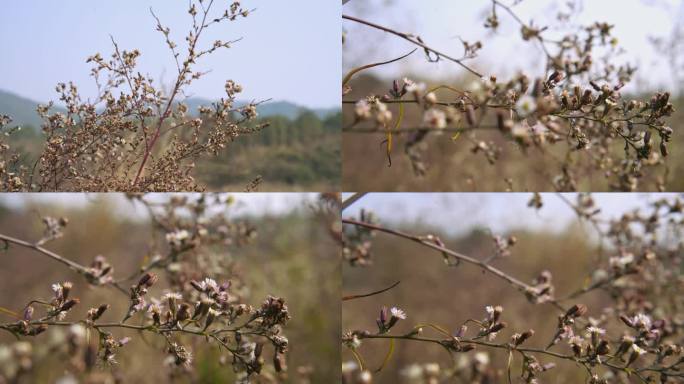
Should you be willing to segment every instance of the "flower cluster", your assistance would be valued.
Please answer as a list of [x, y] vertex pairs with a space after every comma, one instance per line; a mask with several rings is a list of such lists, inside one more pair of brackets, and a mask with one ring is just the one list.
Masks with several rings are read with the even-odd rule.
[[[372, 383], [376, 373], [386, 367], [397, 344], [405, 341], [437, 346], [448, 352], [454, 365], [431, 363], [411, 364], [400, 372], [410, 383], [483, 382], [502, 382], [516, 374], [524, 383], [537, 383], [555, 379], [552, 372], [559, 369], [563, 360], [574, 362], [589, 383], [600, 384], [629, 382], [630, 378], [637, 378], [644, 382], [676, 383], [682, 381], [684, 362], [682, 335], [681, 255], [684, 248], [684, 204], [679, 197], [658, 198], [643, 209], [629, 210], [615, 218], [605, 218], [596, 202], [590, 195], [578, 194], [576, 202], [560, 196], [575, 212], [580, 220], [590, 223], [598, 238], [597, 255], [589, 275], [579, 289], [559, 297], [550, 270], [542, 270], [530, 285], [491, 264], [499, 254], [480, 259], [449, 249], [433, 235], [419, 236], [384, 227], [376, 222], [372, 223], [343, 218], [344, 225], [380, 232], [411, 241], [463, 263], [471, 264], [494, 278], [501, 280], [528, 299], [528, 303], [558, 313], [553, 333], [538, 329], [529, 329], [529, 325], [504, 321], [503, 305], [486, 305], [483, 319], [470, 318], [459, 324], [439, 324], [429, 321], [430, 313], [422, 313], [420, 323], [404, 324], [408, 331], [396, 333], [396, 324], [407, 319], [404, 311], [395, 307], [390, 310], [383, 306], [376, 321], [377, 331], [357, 329], [344, 332], [341, 341], [356, 362], [343, 364], [343, 383]], [[364, 340], [392, 343], [381, 367], [374, 371], [368, 367], [366, 356], [371, 352], [364, 347]], [[490, 361], [490, 349], [508, 352], [508, 362]], [[532, 209], [540, 209], [545, 205], [541, 194], [534, 194], [529, 205]], [[578, 298], [602, 291], [601, 301], [590, 300], [584, 304], [577, 303]], [[497, 249], [510, 245], [506, 237], [494, 236]], [[392, 288], [349, 298], [354, 299], [383, 293]], [[375, 248], [377, 258], [383, 249]], [[444, 292], [450, 299], [454, 292]]]
[[[455, 143], [467, 142], [472, 153], [501, 169], [500, 159], [512, 151], [517, 151], [525, 158], [553, 158], [554, 168], [550, 176], [547, 168], [543, 172], [547, 185], [559, 191], [574, 191], [582, 188], [584, 180], [595, 174], [603, 175], [609, 181], [602, 189], [629, 191], [648, 189], [664, 190], [668, 180], [659, 175], [667, 167], [668, 145], [674, 132], [667, 120], [675, 111], [668, 92], [657, 92], [648, 100], [637, 100], [623, 94], [622, 90], [631, 79], [636, 69], [628, 65], [619, 66], [613, 63], [620, 51], [612, 32], [613, 26], [606, 23], [592, 23], [585, 26], [571, 27], [561, 38], [551, 39], [545, 35], [549, 28], [524, 23], [512, 8], [497, 0], [491, 0], [492, 6], [484, 26], [495, 32], [501, 23], [498, 13], [502, 8], [520, 28], [521, 39], [541, 47], [544, 71], [536, 75], [521, 73], [505, 81], [493, 75], [483, 75], [465, 62], [475, 57], [482, 44], [464, 42], [464, 54], [457, 59], [435, 49], [413, 34], [401, 32], [362, 19], [344, 15], [343, 19], [388, 32], [423, 49], [429, 61], [449, 60], [477, 77], [469, 86], [463, 87], [458, 84], [441, 83], [431, 87], [423, 83], [405, 78], [401, 81], [395, 80], [384, 95], [373, 94], [354, 99], [351, 78], [363, 69], [391, 63], [406, 57], [353, 69], [344, 80], [345, 105], [354, 105], [353, 116], [345, 126], [346, 131], [354, 133], [381, 133], [387, 136], [387, 152], [392, 152], [392, 136], [405, 134], [404, 151], [416, 176], [424, 176], [429, 170], [426, 158], [437, 144], [426, 138], [449, 130]], [[421, 118], [404, 119], [409, 107], [415, 107]], [[506, 188], [510, 189], [517, 180], [505, 177]], [[532, 189], [521, 181], [517, 188], [523, 190]], [[565, 32], [566, 25], [557, 29]]]
[[[83, 281], [93, 288], [113, 288], [125, 294], [105, 302], [98, 303], [81, 314], [72, 310], [83, 303], [73, 295], [77, 286], [70, 281], [52, 284], [52, 296], [49, 300], [38, 298], [29, 301], [15, 322], [0, 322], [0, 329], [19, 337], [38, 337], [47, 331], [58, 332], [61, 327], [69, 332], [62, 340], [66, 346], [55, 347], [54, 351], [65, 355], [70, 363], [64, 369], [73, 374], [90, 373], [94, 366], [111, 367], [119, 363], [117, 357], [127, 353], [126, 347], [136, 335], [154, 335], [165, 342], [166, 364], [170, 378], [193, 374], [193, 350], [201, 347], [201, 342], [218, 351], [220, 363], [231, 365], [238, 379], [246, 383], [258, 376], [266, 383], [286, 379], [289, 342], [284, 330], [291, 317], [285, 298], [268, 296], [260, 306], [249, 305], [249, 290], [239, 272], [238, 263], [230, 252], [231, 248], [246, 246], [256, 235], [255, 229], [245, 221], [230, 219], [228, 213], [234, 202], [232, 196], [218, 195], [167, 195], [162, 199], [140, 195], [129, 195], [130, 200], [148, 210], [159, 248], [150, 250], [152, 257], [129, 277], [115, 277], [114, 268], [103, 255], [96, 256], [89, 267], [61, 256], [42, 247], [48, 240], [38, 244], [0, 235], [7, 247], [24, 246], [64, 264], [84, 277]], [[31, 370], [30, 363], [34, 357], [30, 352], [18, 353], [2, 343], [0, 350], [7, 352], [2, 365], [13, 368], [6, 373], [0, 368], [0, 380], [11, 380]], [[48, 229], [54, 229], [67, 220], [44, 219]], [[44, 239], [54, 238], [55, 231], [50, 231]], [[117, 332], [130, 332], [125, 336], [119, 336]], [[112, 317], [120, 321], [109, 321]]]
[[[191, 83], [203, 77], [207, 72], [195, 69], [196, 62], [219, 49], [229, 48], [235, 41], [217, 41], [203, 49], [200, 37], [206, 30], [224, 22], [231, 22], [250, 15], [238, 2], [230, 3], [220, 15], [214, 11], [218, 3], [193, 0], [188, 3], [192, 25], [186, 36], [187, 49], [184, 55], [171, 37], [171, 33], [154, 14], [158, 31], [162, 34], [175, 62], [174, 80], [167, 92], [148, 75], [143, 75], [137, 66], [141, 53], [137, 50], [123, 50], [113, 41], [114, 53], [108, 58], [97, 52], [86, 60], [93, 65], [91, 73], [98, 87], [98, 96], [93, 100], [83, 100], [76, 85], [72, 83], [59, 83], [56, 88], [60, 100], [66, 107], [66, 112], [51, 112], [52, 103], [36, 108], [43, 121], [44, 145], [37, 159], [28, 161], [11, 148], [10, 141], [0, 140], [0, 188], [5, 191], [191, 191], [203, 189], [192, 176], [196, 160], [202, 156], [216, 154], [241, 135], [255, 132], [266, 126], [250, 124], [257, 116], [256, 103], [240, 106], [236, 105], [236, 97], [243, 90], [240, 85], [229, 79], [225, 85], [226, 96], [211, 105], [200, 107], [198, 111], [190, 111], [181, 98]], [[9, 117], [1, 116], [0, 129], [10, 135]]]

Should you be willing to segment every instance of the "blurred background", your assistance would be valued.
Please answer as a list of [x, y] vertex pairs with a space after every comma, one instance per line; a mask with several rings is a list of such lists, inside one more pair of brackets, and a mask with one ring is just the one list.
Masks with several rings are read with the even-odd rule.
[[[634, 78], [623, 90], [623, 97], [649, 99], [654, 91], [668, 91], [677, 97], [671, 98], [677, 112], [669, 121], [675, 131], [669, 159], [670, 171], [667, 186], [669, 190], [683, 190], [682, 179], [671, 176], [684, 171], [684, 137], [678, 133], [684, 114], [684, 101], [681, 97], [684, 83], [684, 39], [684, 3], [680, 0], [618, 0], [598, 1], [576, 0], [526, 0], [502, 2], [508, 5], [515, 4], [514, 11], [526, 23], [532, 20], [536, 26], [548, 26], [548, 36], [553, 39], [572, 27], [600, 21], [614, 25], [612, 32], [624, 50], [610, 63], [617, 66], [629, 63], [638, 68]], [[465, 140], [451, 141], [447, 135], [430, 135], [425, 139], [423, 155], [430, 169], [423, 178], [414, 176], [410, 162], [402, 151], [408, 135], [396, 136], [392, 168], [388, 167], [382, 143], [384, 134], [347, 133], [343, 135], [343, 184], [345, 190], [385, 191], [501, 191], [509, 187], [504, 179], [509, 177], [515, 180], [514, 190], [549, 190], [549, 179], [558, 171], [549, 169], [548, 159], [532, 150], [527, 157], [503, 140], [498, 132], [478, 132], [478, 138], [504, 146], [504, 152], [495, 166], [490, 165], [481, 157], [471, 155], [472, 144]], [[419, 35], [428, 45], [459, 58], [463, 52], [462, 39], [471, 43], [481, 41], [483, 45], [476, 58], [466, 63], [486, 75], [496, 75], [500, 81], [506, 81], [521, 71], [529, 75], [540, 76], [544, 69], [543, 51], [538, 44], [522, 41], [519, 24], [500, 9], [498, 33], [484, 27], [487, 11], [491, 12], [491, 2], [487, 0], [460, 2], [457, 6], [442, 0], [429, 0], [418, 2], [407, 0], [384, 0], [362, 1], [353, 0], [343, 6], [343, 13], [382, 25], [399, 31]], [[444, 60], [434, 63], [428, 62], [422, 52], [418, 51], [398, 62], [370, 69], [353, 78], [350, 84], [352, 90], [343, 100], [357, 100], [370, 94], [383, 95], [387, 93], [393, 80], [405, 77], [426, 83], [428, 87], [446, 83], [461, 89], [469, 89], [476, 79], [454, 63]], [[415, 46], [399, 38], [350, 21], [344, 21], [343, 73], [362, 65], [389, 60], [410, 52]], [[608, 191], [606, 179], [599, 173], [586, 178], [579, 186], [583, 191]], [[420, 108], [408, 106], [402, 126], [418, 127], [423, 117]], [[343, 107], [343, 128], [353, 121], [353, 107]], [[557, 20], [557, 14], [573, 15], [565, 20]]]
[[[290, 340], [289, 366], [291, 382], [333, 382], [339, 377], [340, 308], [339, 304], [340, 278], [339, 249], [313, 208], [318, 198], [316, 194], [234, 194], [235, 202], [228, 213], [233, 219], [246, 220], [255, 227], [258, 237], [247, 245], [235, 245], [226, 250], [239, 265], [236, 271], [249, 289], [248, 304], [258, 306], [268, 294], [285, 298], [292, 317], [284, 331]], [[139, 269], [153, 242], [161, 240], [158, 231], [152, 230], [147, 212], [141, 204], [130, 201], [120, 194], [29, 194], [15, 195], [1, 194], [0, 199], [0, 233], [33, 242], [42, 236], [41, 216], [66, 217], [70, 220], [63, 237], [46, 244], [47, 248], [77, 262], [89, 265], [95, 255], [104, 255], [114, 267], [114, 276], [126, 276]], [[74, 296], [81, 298], [81, 303], [68, 318], [80, 318], [89, 307], [105, 302], [112, 304], [111, 313], [118, 315], [126, 310], [128, 303], [120, 293], [105, 287], [90, 287], [81, 276], [39, 253], [13, 246], [0, 254], [0, 306], [20, 312], [28, 300], [38, 297], [45, 298], [51, 296], [50, 285], [55, 282], [72, 281]], [[116, 369], [129, 383], [166, 382], [164, 343], [155, 336], [136, 337], [118, 353]], [[207, 348], [203, 340], [187, 339], [195, 355], [196, 383], [220, 383], [233, 381], [232, 366], [219, 366], [215, 347]], [[49, 355], [34, 363], [36, 372], [21, 382], [54, 382], [64, 375], [65, 362], [58, 357]], [[47, 333], [31, 340], [36, 351], [59, 336], [64, 329], [50, 329]], [[10, 333], [1, 332], [0, 345], [16, 341]], [[171, 194], [156, 194], [145, 197], [155, 201], [165, 201]], [[126, 333], [116, 328], [114, 335], [122, 338]], [[0, 313], [4, 322], [12, 319]]]
[[[373, 212], [383, 226], [419, 235], [433, 234], [439, 236], [447, 248], [481, 260], [491, 256], [495, 249], [492, 237], [514, 235], [518, 240], [510, 256], [498, 258], [493, 265], [524, 282], [530, 282], [545, 269], [552, 273], [557, 298], [580, 289], [596, 269], [597, 242], [590, 224], [578, 222], [574, 211], [556, 194], [542, 194], [543, 208], [536, 210], [527, 206], [532, 194], [450, 194], [432, 193], [412, 194], [368, 194], [343, 213], [344, 218], [357, 217], [361, 209]], [[378, 330], [375, 321], [382, 306], [396, 306], [406, 311], [407, 319], [399, 322], [391, 334], [399, 335], [407, 333], [415, 324], [434, 323], [454, 333], [466, 319], [484, 319], [486, 305], [503, 305], [502, 319], [509, 325], [497, 338], [497, 342], [505, 342], [514, 333], [533, 328], [537, 333], [529, 342], [530, 347], [543, 347], [554, 334], [557, 324], [556, 310], [549, 304], [534, 305], [505, 282], [471, 265], [463, 263], [456, 267], [447, 267], [439, 253], [404, 239], [376, 232], [371, 250], [373, 254], [372, 265], [368, 267], [350, 267], [346, 262], [343, 266], [343, 295], [352, 295], [373, 292], [399, 281], [399, 285], [383, 294], [343, 302], [342, 315], [343, 330]], [[412, 364], [438, 363], [442, 369], [452, 368], [452, 362], [448, 354], [440, 347], [430, 344], [397, 340], [393, 357], [381, 372], [373, 375], [376, 383], [412, 383], [406, 374]], [[603, 208], [599, 217], [611, 219], [661, 198], [677, 196], [673, 194], [592, 194], [597, 206]], [[540, 375], [540, 381], [556, 383], [580, 383], [585, 381], [587, 373], [573, 364], [560, 360], [554, 371]], [[507, 360], [507, 351], [478, 348], [475, 352], [456, 354], [456, 362], [466, 372], [476, 352], [484, 352], [493, 368], [504, 374]], [[364, 340], [359, 351], [371, 371], [381, 366], [388, 349], [387, 340]], [[606, 292], [598, 291], [581, 297], [581, 303], [587, 305], [591, 316], [598, 317], [610, 298]], [[344, 347], [342, 361], [354, 361], [353, 356]], [[565, 199], [576, 202], [576, 194], [562, 194]], [[424, 336], [433, 337], [427, 330]]]
[[[262, 122], [270, 120], [271, 126], [260, 133], [242, 136], [217, 157], [207, 158], [197, 164], [197, 178], [211, 190], [241, 190], [259, 174], [263, 177], [260, 191], [318, 191], [337, 190], [340, 178], [341, 125], [339, 86], [341, 53], [339, 47], [339, 5], [306, 0], [267, 3], [247, 0], [241, 2], [243, 8], [255, 10], [249, 17], [209, 28], [203, 36], [203, 46], [209, 46], [217, 39], [228, 41], [243, 38], [228, 49], [203, 57], [196, 69], [210, 72], [187, 88], [185, 103], [193, 114], [199, 105], [207, 105], [225, 96], [224, 84], [229, 78], [244, 87], [237, 104], [272, 99], [257, 108]], [[0, 114], [8, 114], [23, 131], [12, 136], [13, 144], [21, 148], [29, 165], [42, 148], [41, 121], [36, 112], [36, 105], [55, 101], [53, 112], [64, 112], [55, 89], [56, 83], [74, 81], [85, 100], [97, 96], [97, 87], [90, 75], [91, 64], [85, 59], [99, 51], [106, 59], [113, 50], [111, 38], [115, 39], [122, 50], [140, 49], [139, 70], [153, 78], [157, 84], [169, 89], [174, 78], [175, 64], [161, 34], [155, 30], [156, 24], [150, 9], [171, 29], [171, 37], [184, 49], [184, 39], [192, 24], [187, 1], [169, 2], [161, 0], [130, 0], [100, 3], [76, 2], [61, 3], [39, 0], [6, 3], [0, 18], [0, 44], [4, 56], [16, 59], [0, 61]], [[216, 2], [214, 9], [230, 5]]]

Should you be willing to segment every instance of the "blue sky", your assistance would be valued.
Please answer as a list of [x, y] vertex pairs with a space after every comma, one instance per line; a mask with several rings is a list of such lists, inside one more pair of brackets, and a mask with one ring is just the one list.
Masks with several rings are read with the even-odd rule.
[[[75, 0], [54, 1], [46, 0], [10, 0], [3, 3], [3, 9], [0, 13], [0, 48], [2, 52], [0, 63], [0, 88], [42, 102], [57, 98], [54, 89], [57, 82], [74, 81], [85, 96], [94, 96], [96, 88], [89, 74], [90, 66], [84, 62], [87, 57], [99, 51], [106, 58], [112, 51], [110, 33], [123, 49], [139, 48], [143, 55], [139, 61], [141, 71], [169, 83], [175, 67], [161, 35], [155, 31], [155, 22], [148, 10], [151, 6], [171, 32], [181, 47], [190, 22], [186, 0], [135, 0], [97, 1]], [[196, 68], [213, 71], [192, 86], [189, 93], [198, 97], [217, 98], [224, 95], [223, 84], [229, 77], [244, 86], [244, 99], [260, 99], [288, 100], [311, 107], [340, 107], [339, 81], [341, 77], [340, 26], [339, 20], [340, 6], [338, 1], [303, 0], [271, 1], [243, 0], [244, 8], [258, 8], [253, 15], [208, 31], [205, 42], [210, 44], [216, 39], [228, 40], [243, 37], [241, 42], [200, 62]], [[229, 5], [230, 1], [217, 0], [215, 7]]]
[[[0, 204], [6, 204], [11, 207], [24, 208], [33, 203], [52, 205], [57, 210], [63, 207], [68, 208], [83, 208], [93, 204], [100, 204], [102, 200], [107, 200], [117, 208], [113, 211], [118, 216], [130, 219], [148, 219], [148, 212], [139, 204], [132, 204], [123, 193], [22, 193], [14, 194], [6, 193], [0, 195]], [[242, 215], [269, 216], [285, 215], [296, 210], [310, 211], [309, 206], [317, 200], [317, 193], [229, 193], [235, 198], [236, 204], [231, 211], [232, 215], [238, 216]], [[161, 193], [146, 194], [146, 200], [165, 202], [171, 194]], [[41, 211], [40, 215], [53, 215], [54, 213]], [[186, 194], [193, 196], [198, 194], [192, 193]]]
[[[542, 193], [544, 207], [538, 211], [526, 206], [533, 194], [529, 193], [369, 193], [344, 211], [343, 217], [358, 217], [360, 209], [366, 209], [374, 212], [382, 222], [392, 225], [411, 223], [419, 223], [440, 229], [449, 234], [463, 235], [475, 228], [486, 228], [497, 234], [517, 229], [561, 231], [578, 218], [556, 193]], [[673, 198], [679, 194], [667, 193], [658, 194], [638, 193], [595, 193], [591, 195], [602, 210], [602, 218], [612, 218], [639, 207], [647, 207], [649, 203], [662, 198]], [[566, 193], [567, 199], [576, 203], [576, 194]], [[346, 198], [351, 195], [346, 193], [342, 196]]]
[[[535, 44], [522, 42], [518, 25], [505, 12], [499, 11], [500, 26], [498, 34], [493, 36], [483, 25], [487, 11], [491, 9], [491, 0], [352, 0], [343, 7], [343, 13], [360, 17], [403, 32], [419, 34], [426, 43], [458, 58], [463, 52], [459, 37], [470, 42], [481, 40], [484, 45], [479, 57], [469, 63], [481, 73], [498, 75], [502, 79], [521, 70], [538, 69], [543, 66], [541, 49]], [[626, 52], [617, 62], [637, 64], [640, 68], [632, 85], [641, 88], [663, 88], [674, 90], [667, 61], [654, 50], [650, 42], [650, 37], [668, 37], [676, 22], [684, 20], [684, 2], [677, 0], [578, 0], [582, 10], [578, 18], [572, 21], [576, 24], [587, 25], [596, 21], [607, 22], [615, 25], [613, 32]], [[346, 20], [342, 25], [347, 32], [347, 43], [344, 49], [344, 71], [363, 64], [391, 59], [407, 53], [414, 47], [400, 39]], [[464, 75], [464, 70], [450, 62], [427, 63], [422, 52], [417, 52], [406, 60], [379, 68], [375, 72], [394, 78], [411, 73], [419, 73], [432, 79], [457, 78]], [[559, 36], [554, 27], [558, 25], [555, 16], [559, 9], [565, 9], [566, 0], [524, 0], [513, 8], [523, 21], [534, 20], [535, 24], [550, 26], [549, 36]], [[512, 4], [513, 0], [504, 0], [504, 4]]]

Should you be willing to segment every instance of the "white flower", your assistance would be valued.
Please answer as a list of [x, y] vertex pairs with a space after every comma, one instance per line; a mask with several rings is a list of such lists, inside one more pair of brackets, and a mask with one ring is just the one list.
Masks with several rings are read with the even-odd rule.
[[218, 291], [218, 285], [216, 281], [210, 278], [205, 278], [200, 284], [200, 285], [203, 290], [207, 290], [207, 288], [208, 288], [214, 291]]
[[406, 319], [406, 314], [404, 311], [397, 307], [392, 307], [390, 310], [390, 315], [399, 319]]
[[85, 339], [86, 335], [86, 327], [81, 324], [74, 324], [69, 327], [69, 331], [70, 335], [80, 342], [80, 341]]
[[593, 334], [600, 334], [602, 335], [606, 333], [605, 329], [600, 328], [593, 326], [591, 326], [586, 329], [587, 331], [587, 337], [590, 337], [592, 333]]
[[369, 371], [365, 370], [366, 371], [361, 372], [360, 377], [360, 382], [365, 383], [370, 383], [372, 380], [372, 375]]
[[474, 359], [478, 364], [483, 365], [488, 365], [490, 361], [489, 355], [487, 353], [483, 352], [479, 352], [474, 355]]
[[511, 134], [514, 138], [519, 139], [524, 139], [530, 136], [531, 130], [529, 125], [526, 120], [524, 120], [520, 123], [518, 123], [513, 126], [511, 130]]
[[353, 361], [347, 361], [342, 363], [342, 367], [341, 369], [343, 373], [352, 372], [359, 368], [358, 367], [357, 363]]
[[182, 244], [185, 240], [189, 238], [190, 236], [189, 232], [186, 230], [179, 230], [174, 232], [168, 233], [166, 234], [166, 238], [167, 242], [173, 245], [178, 245]]
[[409, 365], [401, 370], [401, 375], [406, 377], [407, 379], [411, 380], [416, 381], [422, 378], [423, 374], [423, 368], [418, 364], [413, 364]]
[[424, 113], [423, 118], [423, 124], [428, 127], [438, 129], [444, 129], [447, 125], [446, 117], [446, 113], [440, 110], [435, 108], [431, 108]]
[[636, 344], [632, 344], [632, 347], [633, 351], [639, 355], [645, 354], [646, 352], [645, 350], [641, 348]]
[[57, 283], [53, 284], [52, 284], [51, 288], [53, 291], [55, 295], [55, 297], [60, 297], [62, 296], [63, 288], [61, 284]]
[[611, 257], [609, 261], [609, 263], [612, 267], [620, 269], [624, 269], [626, 267], [630, 264], [634, 262], [634, 255], [630, 253], [626, 253], [618, 257]]
[[165, 294], [161, 297], [165, 300], [173, 299], [178, 300], [182, 300], [183, 298], [181, 294], [179, 293], [171, 292], [169, 292]]
[[425, 101], [430, 104], [433, 104], [437, 102], [437, 97], [434, 92], [428, 92], [424, 97]]
[[641, 313], [636, 315], [635, 316], [632, 321], [633, 323], [634, 324], [638, 326], [646, 329], [650, 329], [652, 323], [650, 317], [644, 314]]
[[426, 89], [427, 88], [426, 84], [421, 82], [417, 83], [407, 78], [404, 78], [404, 83], [406, 86], [406, 91], [412, 93], [423, 93]]
[[520, 98], [516, 104], [516, 111], [519, 115], [524, 116], [528, 115], [535, 111], [537, 107], [536, 99], [529, 95], [525, 95]]
[[14, 353], [20, 356], [27, 356], [31, 354], [33, 349], [32, 344], [28, 342], [24, 341], [20, 341], [13, 344]]
[[359, 119], [367, 119], [371, 117], [371, 107], [369, 103], [365, 100], [359, 100], [355, 105], [355, 109], [354, 109], [356, 117]]
[[439, 374], [439, 370], [440, 370], [439, 364], [435, 363], [427, 363], [429, 364], [425, 364], [424, 369], [426, 374], [434, 376], [435, 375]]

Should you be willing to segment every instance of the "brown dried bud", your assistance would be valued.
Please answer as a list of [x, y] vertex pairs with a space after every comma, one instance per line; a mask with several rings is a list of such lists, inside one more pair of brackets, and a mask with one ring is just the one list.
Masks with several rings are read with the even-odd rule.
[[488, 331], [490, 333], [494, 333], [498, 332], [503, 329], [506, 328], [507, 324], [508, 323], [502, 322], [494, 324]]
[[581, 304], [576, 304], [567, 311], [565, 315], [566, 318], [575, 318], [583, 316], [587, 311], [588, 310], [586, 306]]
[[71, 299], [67, 301], [60, 307], [60, 311], [67, 311], [71, 309], [76, 305], [80, 303], [80, 300], [76, 298], [75, 299]]
[[516, 337], [515, 336], [514, 343], [516, 346], [520, 345], [534, 335], [535, 331], [531, 329], [525, 332], [524, 332]]
[[186, 320], [191, 317], [190, 316], [190, 306], [186, 303], [182, 303], [179, 307], [178, 311], [176, 315], [176, 321], [180, 322]]
[[196, 280], [191, 280], [190, 283], [192, 287], [198, 291], [203, 292], [204, 290], [199, 282], [195, 281]]
[[73, 286], [74, 285], [70, 282], [65, 282], [61, 285], [62, 287], [62, 299], [64, 300], [68, 299], [68, 297]]
[[572, 343], [571, 346], [574, 356], [578, 358], [581, 357], [582, 353], [582, 347], [581, 345], [576, 343]]
[[629, 327], [632, 328], [634, 327], [634, 323], [632, 321], [628, 316], [624, 315], [620, 315], [619, 319]]
[[596, 351], [597, 355], [605, 355], [609, 353], [610, 352], [610, 348], [607, 341], [605, 340], [601, 340], [596, 348]]
[[140, 279], [138, 283], [138, 287], [145, 287], [149, 288], [150, 287], [158, 280], [158, 276], [156, 274], [148, 272], [143, 275]]
[[109, 309], [110, 305], [108, 304], [103, 304], [99, 306], [95, 312], [92, 319], [95, 320], [99, 319], [106, 310]]

